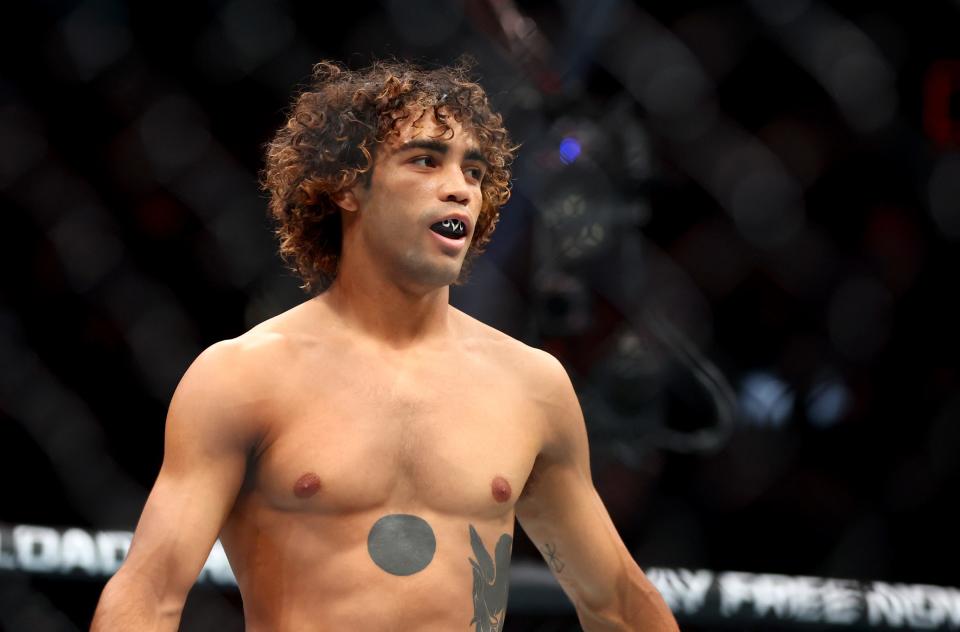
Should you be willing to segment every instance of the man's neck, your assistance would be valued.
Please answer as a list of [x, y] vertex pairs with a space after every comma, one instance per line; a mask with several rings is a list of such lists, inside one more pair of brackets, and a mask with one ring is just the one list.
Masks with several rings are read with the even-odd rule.
[[449, 286], [428, 290], [415, 290], [403, 287], [385, 276], [354, 268], [341, 268], [331, 286], [318, 297], [346, 325], [366, 337], [391, 347], [400, 348], [441, 337], [448, 332], [449, 300]]

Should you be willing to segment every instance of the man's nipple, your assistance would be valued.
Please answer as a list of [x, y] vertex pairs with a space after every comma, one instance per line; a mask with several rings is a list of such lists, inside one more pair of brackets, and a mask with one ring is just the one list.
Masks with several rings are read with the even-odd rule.
[[491, 483], [491, 491], [493, 496], [496, 501], [502, 503], [507, 501], [511, 498], [512, 492], [511, 486], [507, 480], [500, 476], [496, 476]]
[[296, 497], [303, 499], [309, 498], [318, 492], [321, 487], [321, 481], [318, 475], [312, 472], [308, 472], [300, 477], [295, 483], [293, 490]]

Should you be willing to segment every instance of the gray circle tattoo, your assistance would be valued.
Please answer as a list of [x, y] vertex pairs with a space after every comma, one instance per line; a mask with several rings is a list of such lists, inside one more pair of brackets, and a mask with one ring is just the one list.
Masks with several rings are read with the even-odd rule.
[[375, 563], [386, 572], [400, 576], [412, 575], [424, 569], [433, 559], [436, 549], [436, 538], [430, 525], [420, 517], [406, 514], [392, 514], [380, 518], [370, 530], [367, 541], [369, 554]]

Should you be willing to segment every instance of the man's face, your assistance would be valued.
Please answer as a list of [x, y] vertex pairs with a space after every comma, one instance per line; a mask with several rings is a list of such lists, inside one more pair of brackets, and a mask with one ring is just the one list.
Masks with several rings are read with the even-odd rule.
[[389, 277], [409, 289], [432, 289], [452, 284], [458, 277], [473, 234], [482, 204], [481, 182], [488, 168], [475, 141], [452, 116], [446, 121], [451, 131], [444, 134], [430, 110], [414, 124], [416, 113], [401, 123], [397, 136], [378, 146], [369, 188], [359, 184], [352, 189], [357, 202], [357, 230], [371, 257]]

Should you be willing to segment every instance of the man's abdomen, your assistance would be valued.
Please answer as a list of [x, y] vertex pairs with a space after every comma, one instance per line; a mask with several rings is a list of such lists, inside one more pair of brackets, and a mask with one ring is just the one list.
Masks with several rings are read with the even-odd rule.
[[411, 507], [340, 516], [321, 516], [261, 510], [231, 521], [221, 535], [242, 592], [248, 631], [357, 630], [478, 630], [491, 632], [501, 629], [506, 609], [508, 569], [512, 543], [513, 514], [496, 519], [474, 520]]

